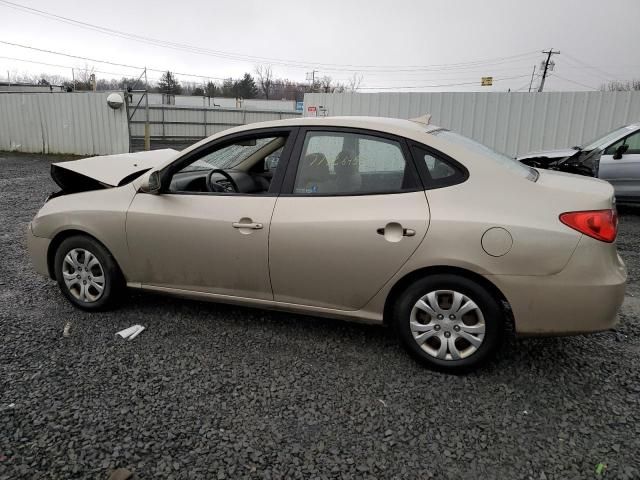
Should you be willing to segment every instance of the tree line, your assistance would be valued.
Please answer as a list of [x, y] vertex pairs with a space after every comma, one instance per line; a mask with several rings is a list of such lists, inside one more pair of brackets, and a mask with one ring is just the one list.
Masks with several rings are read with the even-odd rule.
[[[357, 91], [363, 79], [362, 75], [355, 74], [346, 82], [337, 82], [328, 76], [318, 77], [312, 82], [301, 82], [283, 78], [275, 78], [271, 66], [255, 66], [253, 73], [247, 73], [238, 78], [228, 78], [224, 80], [200, 82], [179, 80], [174, 72], [166, 71], [156, 82], [149, 82], [149, 92], [173, 95], [187, 95], [213, 97], [253, 99], [303, 100], [304, 94], [311, 92], [337, 93]], [[69, 91], [93, 91], [93, 82], [97, 91], [122, 90], [132, 89], [137, 90], [145, 89], [144, 81], [131, 77], [116, 79], [96, 78], [92, 68], [87, 68], [74, 70], [74, 78], [47, 74], [14, 76], [14, 82], [47, 85], [61, 85]]]

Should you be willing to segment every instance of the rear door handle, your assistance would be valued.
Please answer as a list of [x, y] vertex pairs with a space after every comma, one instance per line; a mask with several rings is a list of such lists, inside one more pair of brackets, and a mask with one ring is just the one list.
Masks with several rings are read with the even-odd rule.
[[244, 229], [262, 229], [264, 224], [260, 223], [249, 223], [233, 222], [232, 224], [233, 228]]
[[[405, 236], [410, 237], [415, 236], [416, 232], [415, 230], [411, 229], [403, 228], [402, 231], [402, 235]], [[383, 235], [385, 234], [385, 228], [378, 228], [377, 231], [378, 234]]]

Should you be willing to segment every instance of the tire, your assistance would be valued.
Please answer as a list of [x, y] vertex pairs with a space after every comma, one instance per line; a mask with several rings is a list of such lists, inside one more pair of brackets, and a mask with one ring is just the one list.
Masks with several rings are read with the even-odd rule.
[[464, 277], [450, 274], [438, 274], [420, 279], [409, 286], [397, 298], [393, 308], [392, 322], [402, 344], [415, 359], [432, 369], [450, 373], [464, 373], [476, 369], [493, 356], [500, 345], [504, 334], [505, 316], [500, 301], [482, 286], [475, 282]]
[[93, 238], [86, 236], [78, 235], [67, 238], [61, 243], [56, 252], [54, 262], [54, 269], [57, 282], [64, 296], [75, 306], [83, 310], [92, 311], [105, 310], [115, 306], [124, 290], [125, 283], [124, 278], [115, 260], [105, 247]]

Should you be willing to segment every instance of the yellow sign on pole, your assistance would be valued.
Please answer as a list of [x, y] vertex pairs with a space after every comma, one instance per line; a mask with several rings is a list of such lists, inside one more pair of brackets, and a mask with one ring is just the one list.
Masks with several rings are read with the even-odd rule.
[[481, 86], [492, 86], [493, 82], [493, 77], [489, 76], [491, 77], [481, 77]]

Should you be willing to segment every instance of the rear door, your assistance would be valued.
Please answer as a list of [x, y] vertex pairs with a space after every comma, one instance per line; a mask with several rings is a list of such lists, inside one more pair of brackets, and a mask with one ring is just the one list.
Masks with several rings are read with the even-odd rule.
[[328, 129], [308, 128], [300, 131], [286, 174], [282, 192], [277, 201], [272, 220], [269, 244], [269, 258], [272, 287], [275, 301], [346, 310], [361, 309], [403, 265], [422, 241], [428, 228], [429, 212], [426, 196], [404, 140], [375, 132], [350, 129]]
[[[605, 149], [600, 159], [599, 172], [599, 178], [606, 180], [614, 186], [616, 198], [619, 200], [633, 200], [640, 201], [640, 130], [639, 130], [613, 144]], [[615, 152], [622, 145], [627, 145], [627, 150], [619, 159], [614, 159]]]

